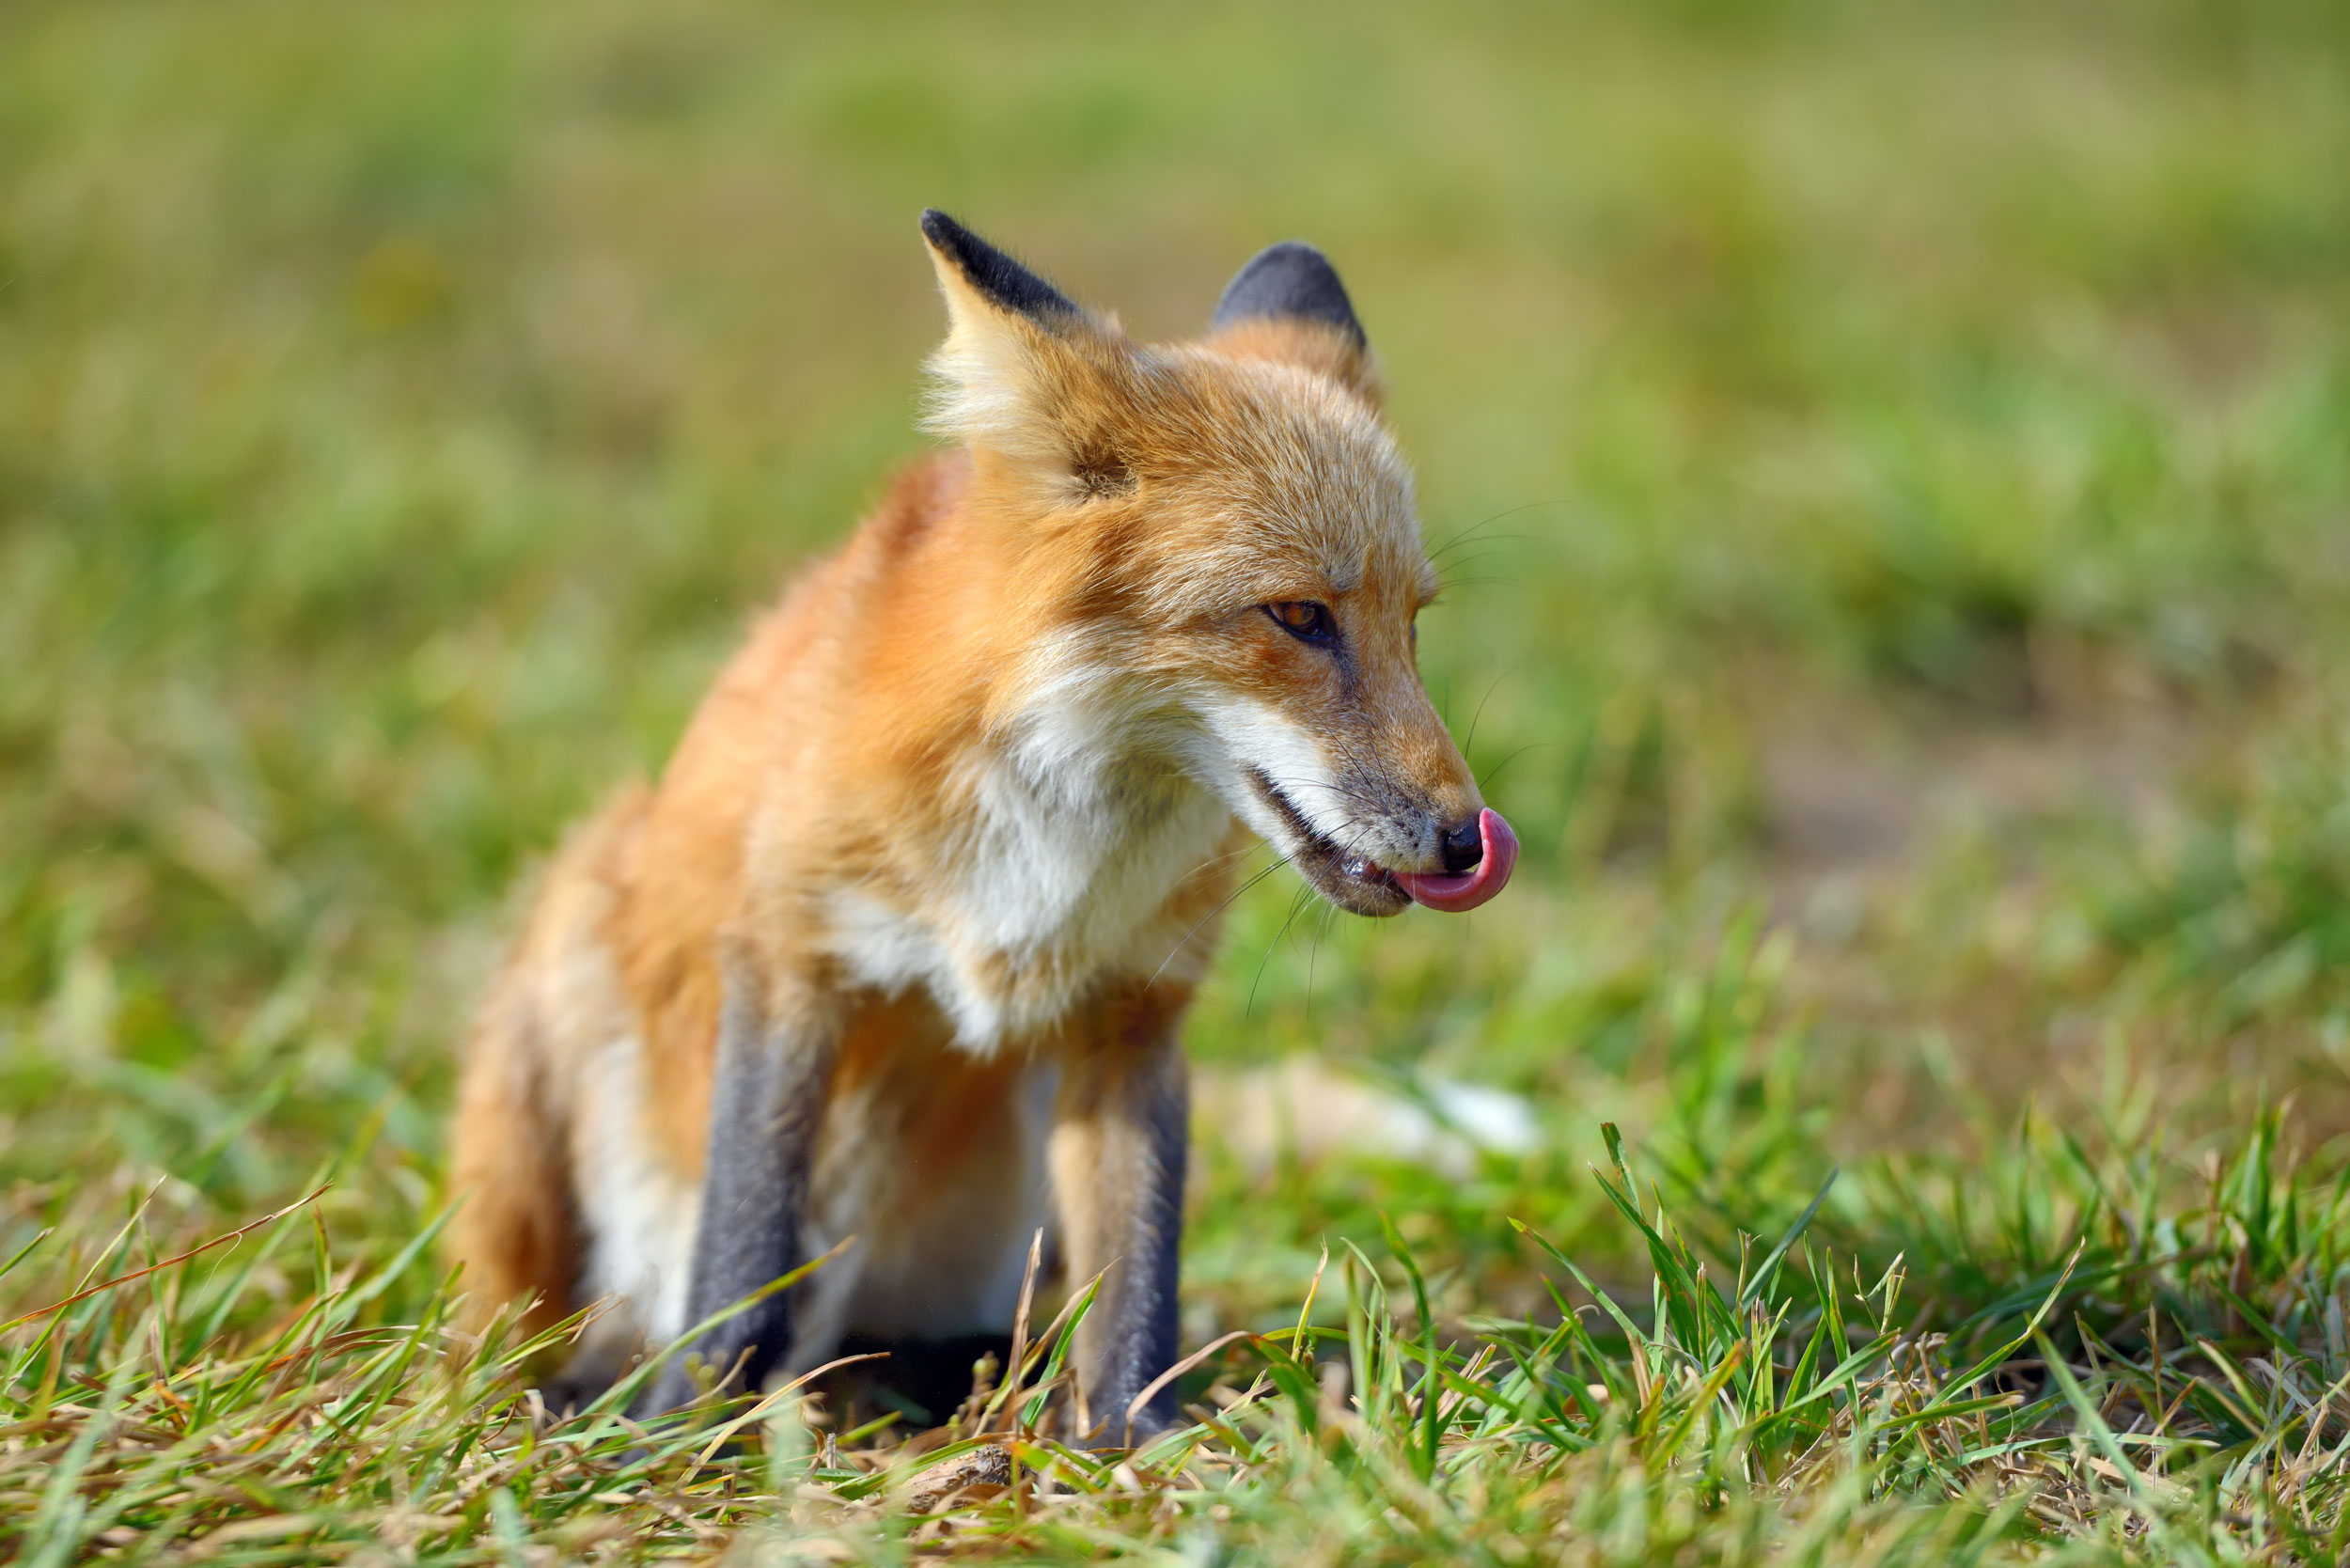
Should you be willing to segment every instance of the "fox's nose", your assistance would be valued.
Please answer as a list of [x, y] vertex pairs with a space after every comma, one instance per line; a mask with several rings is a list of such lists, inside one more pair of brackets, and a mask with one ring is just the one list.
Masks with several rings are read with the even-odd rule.
[[1473, 815], [1446, 832], [1441, 839], [1441, 857], [1445, 872], [1455, 874], [1469, 871], [1479, 864], [1483, 854], [1479, 818]]

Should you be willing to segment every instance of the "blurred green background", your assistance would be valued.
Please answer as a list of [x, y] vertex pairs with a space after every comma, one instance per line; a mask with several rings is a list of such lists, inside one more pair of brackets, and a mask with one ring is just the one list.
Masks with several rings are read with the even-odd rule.
[[[943, 325], [915, 214], [941, 205], [1146, 336], [1195, 331], [1234, 267], [1272, 239], [1310, 238], [1338, 261], [1382, 359], [1451, 587], [1423, 625], [1428, 679], [1528, 848], [1520, 886], [1473, 920], [1330, 921], [1277, 877], [1241, 908], [1193, 1037], [1214, 1082], [1290, 1052], [1522, 1091], [1556, 1145], [1481, 1187], [1377, 1174], [1258, 1173], [1211, 1148], [1194, 1277], [1292, 1293], [1315, 1235], [1376, 1201], [1507, 1249], [1496, 1215], [1568, 1204], [1602, 1115], [1679, 1140], [1693, 1184], [1770, 1169], [1730, 1210], [1810, 1192], [1828, 1158], [1963, 1153], [2030, 1099], [2115, 1138], [2243, 1125], [2252, 1098], [2298, 1090], [2309, 1138], [2341, 1133], [2350, 926], [2342, 652], [2350, 558], [2350, 11], [2336, 4], [1629, 4], [1174, 8], [468, 4], [20, 4], [0, 14], [0, 1166], [19, 1221], [165, 1170], [188, 1213], [246, 1213], [345, 1147], [368, 1155], [337, 1203], [393, 1235], [432, 1201], [453, 1038], [509, 926], [515, 883], [615, 781], [655, 769], [741, 628], [796, 563], [841, 538], [918, 437], [919, 363]], [[1236, 1229], [1234, 1204], [1269, 1182], [1293, 1200]]]

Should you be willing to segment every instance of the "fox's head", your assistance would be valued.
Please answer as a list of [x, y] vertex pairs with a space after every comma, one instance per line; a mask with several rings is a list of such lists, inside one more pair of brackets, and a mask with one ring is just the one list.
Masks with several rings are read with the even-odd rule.
[[1010, 616], [1032, 627], [1026, 685], [1111, 714], [1135, 741], [1156, 745], [1272, 844], [1330, 902], [1361, 915], [1394, 915], [1414, 900], [1445, 910], [1471, 908], [1498, 891], [1517, 855], [1514, 837], [1491, 809], [1429, 698], [1417, 669], [1415, 619], [1439, 587], [1420, 540], [1410, 473], [1382, 419], [1368, 343], [1336, 272], [1314, 248], [1278, 243], [1254, 258], [1229, 285], [1204, 339], [1143, 345], [934, 210], [921, 223], [948, 300], [951, 332], [932, 363], [941, 386], [931, 422], [970, 447], [972, 522], [1013, 541], [1023, 566]]

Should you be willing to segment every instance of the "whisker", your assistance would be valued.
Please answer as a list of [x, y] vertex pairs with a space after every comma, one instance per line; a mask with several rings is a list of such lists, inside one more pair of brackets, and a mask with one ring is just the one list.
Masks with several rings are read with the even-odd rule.
[[1452, 548], [1493, 524], [1534, 510], [1565, 504], [1564, 498], [1551, 498], [1526, 503], [1496, 512], [1464, 529], [1432, 555]]
[[[1275, 858], [1261, 869], [1246, 879], [1189, 929], [1156, 968], [1146, 985], [1154, 982], [1172, 961], [1205, 925], [1221, 914], [1236, 900], [1282, 867], [1291, 863], [1292, 857], [1275, 849]], [[1255, 845], [1246, 851], [1235, 852], [1236, 855], [1254, 852]]]
[[[1254, 998], [1271, 957], [1304, 905], [1304, 900], [1318, 895], [1319, 891], [1309, 882], [1301, 890], [1301, 900], [1292, 903], [1290, 914], [1267, 949], [1252, 982], [1247, 1005], [1245, 1009], [1245, 1017], [1252, 1013]], [[1371, 824], [1356, 824], [1355, 831], [1344, 843], [1336, 846], [1340, 858], [1351, 856], [1355, 847], [1370, 830]], [[1309, 957], [1308, 1006], [1310, 1007], [1312, 961]], [[1329, 908], [1335, 912], [1337, 905], [1330, 904]]]
[[[1455, 573], [1480, 561], [1490, 558], [1500, 552], [1485, 548], [1462, 557], [1449, 564], [1440, 575], [1446, 583], [1459, 581]], [[1486, 541], [1480, 541], [1480, 545]]]
[[1523, 533], [1479, 533], [1461, 537], [1430, 553], [1430, 558], [1433, 563], [1444, 553], [1465, 544], [1497, 544], [1524, 542], [1536, 536]]
[[1246, 858], [1255, 854], [1258, 850], [1270, 847], [1261, 840], [1254, 839], [1236, 849], [1223, 852], [1202, 862], [1197, 870], [1200, 871], [1213, 871]]
[[1461, 747], [1465, 760], [1472, 747], [1475, 734], [1483, 709], [1502, 681], [1516, 672], [1517, 666], [1512, 666], [1496, 676], [1482, 698], [1473, 717], [1467, 735]]
[[1299, 897], [1293, 901], [1290, 912], [1273, 940], [1268, 946], [1253, 979], [1244, 1016], [1252, 1016], [1254, 998], [1270, 958], [1303, 907], [1306, 900], [1313, 896], [1314, 890], [1309, 884], [1301, 889]]
[[1529, 743], [1517, 748], [1507, 756], [1478, 781], [1480, 793], [1490, 785], [1492, 781], [1510, 761], [1530, 750], [1549, 748], [1556, 748], [1559, 743]]
[[1317, 925], [1313, 945], [1309, 952], [1308, 980], [1306, 1001], [1306, 1017], [1310, 1024], [1315, 990], [1315, 981], [1320, 946], [1337, 912], [1337, 905], [1325, 902], [1323, 918]]

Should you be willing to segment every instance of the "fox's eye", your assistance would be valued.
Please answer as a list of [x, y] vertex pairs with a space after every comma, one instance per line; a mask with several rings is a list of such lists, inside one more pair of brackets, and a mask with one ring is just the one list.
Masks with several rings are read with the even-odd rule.
[[1326, 605], [1315, 602], [1294, 601], [1270, 604], [1264, 606], [1266, 613], [1283, 629], [1300, 640], [1318, 646], [1328, 646], [1336, 641], [1336, 627]]

